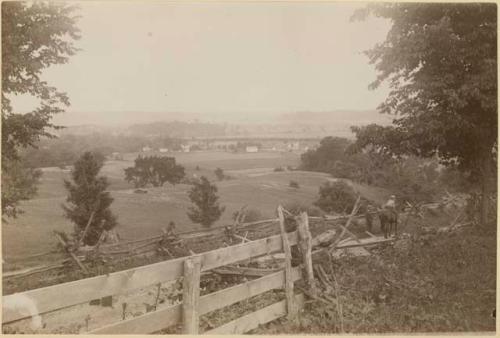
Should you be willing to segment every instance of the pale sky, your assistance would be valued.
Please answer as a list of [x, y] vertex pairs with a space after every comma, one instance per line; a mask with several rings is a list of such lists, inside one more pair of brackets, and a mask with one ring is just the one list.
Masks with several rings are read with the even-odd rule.
[[[389, 22], [372, 18], [363, 22], [350, 22], [349, 18], [356, 8], [363, 7], [362, 3], [286, 2], [95, 2], [80, 3], [82, 17], [79, 22], [82, 38], [75, 45], [83, 50], [71, 58], [69, 64], [53, 66], [45, 71], [43, 78], [69, 95], [71, 106], [62, 118], [67, 124], [80, 123], [87, 118], [95, 119], [96, 112], [171, 112], [195, 113], [202, 117], [237, 120], [237, 116], [252, 113], [268, 116], [298, 111], [362, 110], [373, 109], [383, 100], [388, 91], [386, 87], [373, 91], [368, 90], [368, 84], [375, 79], [375, 70], [362, 53], [384, 39], [389, 28]], [[33, 101], [24, 97], [13, 100], [14, 107], [21, 111], [26, 111], [33, 107]]]

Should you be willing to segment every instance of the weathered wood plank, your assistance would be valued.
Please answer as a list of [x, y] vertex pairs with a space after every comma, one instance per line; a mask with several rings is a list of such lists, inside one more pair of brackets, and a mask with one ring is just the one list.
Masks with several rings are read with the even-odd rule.
[[183, 292], [183, 307], [182, 305], [183, 331], [184, 334], [198, 334], [199, 330], [199, 314], [198, 310], [199, 306], [200, 290], [201, 259], [200, 256], [194, 256], [184, 261]]
[[395, 238], [391, 238], [385, 239], [381, 237], [377, 237], [373, 238], [361, 239], [361, 243], [357, 243], [353, 240], [349, 241], [344, 244], [336, 246], [333, 250], [342, 249], [365, 246], [374, 245], [382, 243], [391, 242], [395, 240]]
[[182, 304], [177, 304], [169, 307], [160, 309], [157, 311], [147, 313], [144, 315], [117, 322], [88, 332], [90, 334], [141, 334], [157, 332], [163, 329], [179, 323], [182, 321]]
[[[188, 258], [184, 257], [149, 265], [80, 280], [9, 295], [3, 297], [4, 302], [8, 300], [15, 301], [15, 297], [27, 297], [32, 300], [40, 314], [65, 307], [82, 303], [94, 299], [122, 293], [139, 288], [179, 278], [183, 272], [183, 262]], [[259, 256], [282, 250], [283, 246], [280, 234], [270, 237], [229, 247], [219, 249], [200, 254], [202, 258], [202, 271], [206, 271], [253, 257]], [[6, 323], [29, 317], [26, 311], [4, 308], [2, 322]], [[297, 243], [297, 234], [293, 232], [288, 234], [289, 241], [292, 245]]]
[[283, 250], [285, 254], [285, 291], [287, 303], [287, 315], [288, 319], [294, 319], [297, 313], [296, 311], [296, 307], [294, 303], [294, 295], [293, 287], [294, 289], [294, 284], [291, 277], [292, 273], [291, 260], [292, 259], [291, 250], [287, 234], [285, 228], [285, 220], [282, 207], [278, 206], [279, 223], [280, 227], [281, 235], [283, 243]]
[[[282, 288], [285, 282], [285, 273], [284, 270], [241, 284], [215, 292], [201, 297], [200, 302], [200, 314], [204, 314], [224, 307], [252, 297], [273, 289]], [[293, 282], [301, 279], [301, 274], [300, 267], [296, 267], [292, 269], [292, 274], [291, 278]]]
[[265, 276], [278, 271], [283, 270], [278, 268], [272, 269], [249, 268], [245, 267], [238, 267], [229, 266], [225, 267], [217, 268], [211, 271], [218, 274], [229, 275], [240, 275], [245, 276], [260, 277]]
[[[287, 300], [278, 302], [264, 308], [241, 317], [214, 329], [202, 333], [208, 335], [223, 334], [241, 334], [257, 328], [260, 325], [270, 322], [287, 314]], [[294, 301], [300, 308], [303, 303], [303, 298], [302, 294], [299, 294], [294, 297]]]
[[309, 229], [309, 223], [308, 216], [306, 212], [302, 212], [300, 215], [300, 219], [297, 230], [299, 245], [303, 260], [304, 269], [306, 277], [307, 284], [311, 291], [311, 293], [316, 294], [316, 289], [312, 261], [312, 236]]
[[56, 264], [37, 266], [20, 270], [9, 271], [2, 274], [3, 279], [4, 278], [19, 278], [34, 274], [64, 267], [66, 265], [62, 264], [70, 260], [62, 260], [63, 263], [59, 264]]
[[[284, 271], [280, 271], [270, 275], [228, 288], [200, 297], [199, 306], [199, 314], [202, 315], [233, 304], [276, 288], [282, 288], [285, 280]], [[180, 323], [182, 319], [182, 304], [178, 304], [149, 313], [142, 316], [114, 323], [90, 332], [93, 334], [143, 334], [156, 332], [173, 325]], [[301, 279], [300, 267], [295, 267], [292, 271], [294, 281]]]

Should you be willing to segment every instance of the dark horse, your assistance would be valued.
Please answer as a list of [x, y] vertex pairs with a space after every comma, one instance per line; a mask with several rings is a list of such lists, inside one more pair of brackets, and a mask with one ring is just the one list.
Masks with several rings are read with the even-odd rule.
[[390, 237], [392, 232], [394, 231], [394, 235], [397, 236], [397, 229], [398, 217], [397, 212], [391, 210], [385, 209], [379, 209], [378, 212], [378, 216], [380, 221], [381, 229], [384, 234], [384, 238], [386, 238]]

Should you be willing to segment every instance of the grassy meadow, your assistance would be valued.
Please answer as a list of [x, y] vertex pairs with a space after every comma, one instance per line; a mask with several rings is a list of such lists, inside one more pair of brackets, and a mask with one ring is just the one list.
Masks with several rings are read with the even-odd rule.
[[[264, 217], [274, 217], [275, 208], [279, 203], [298, 202], [310, 205], [316, 200], [319, 186], [326, 181], [332, 179], [329, 175], [320, 173], [295, 171], [273, 172], [274, 168], [280, 166], [298, 166], [300, 155], [288, 152], [231, 153], [222, 152], [193, 152], [168, 154], [175, 157], [186, 169], [187, 177], [206, 175], [210, 180], [215, 181], [214, 168], [221, 167], [231, 179], [217, 182], [221, 204], [227, 208], [216, 225], [226, 224], [231, 221], [232, 214], [244, 205], [259, 210]], [[186, 213], [191, 204], [188, 197], [189, 185], [179, 184], [174, 186], [167, 184], [158, 188], [148, 188], [148, 194], [135, 194], [133, 185], [124, 181], [123, 169], [132, 165], [137, 154], [126, 154], [123, 161], [107, 161], [101, 172], [109, 178], [110, 190], [114, 200], [111, 210], [117, 215], [119, 224], [117, 230], [123, 239], [136, 239], [156, 235], [171, 221], [176, 222], [178, 232], [196, 230], [200, 226], [191, 222]], [[57, 168], [44, 168], [38, 196], [22, 204], [25, 213], [3, 225], [2, 240], [4, 258], [8, 261], [9, 257], [18, 258], [52, 249], [56, 243], [52, 230], [72, 231], [72, 225], [63, 215], [61, 204], [65, 202], [66, 192], [63, 186], [63, 180], [69, 177], [70, 171]], [[385, 197], [384, 192], [377, 189], [354, 185], [355, 188], [367, 197], [376, 200]], [[291, 179], [299, 183], [298, 189], [288, 187]]]

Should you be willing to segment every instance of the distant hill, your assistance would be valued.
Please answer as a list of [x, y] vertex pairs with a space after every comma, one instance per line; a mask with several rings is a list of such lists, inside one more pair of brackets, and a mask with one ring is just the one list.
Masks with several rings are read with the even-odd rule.
[[[165, 136], [177, 138], [248, 137], [262, 138], [271, 137], [296, 138], [318, 138], [328, 136], [335, 136], [353, 138], [350, 127], [354, 125], [364, 125], [372, 123], [387, 125], [391, 123], [393, 117], [379, 113], [374, 110], [337, 110], [333, 111], [306, 111], [278, 114], [250, 114], [252, 119], [239, 119], [235, 113], [231, 120], [225, 121], [221, 119], [216, 122], [212, 122], [208, 115], [204, 117], [199, 114], [126, 112], [100, 113], [85, 114], [89, 117], [93, 115], [101, 117], [95, 120], [91, 118], [80, 124], [70, 125], [59, 133], [66, 134], [114, 133], [141, 136]], [[64, 126], [64, 121], [54, 121]], [[109, 123], [101, 122], [105, 118]]]
[[148, 136], [168, 136], [173, 138], [206, 137], [216, 137], [225, 136], [226, 127], [224, 124], [220, 124], [197, 122], [190, 122], [175, 121], [171, 122], [158, 122], [143, 124], [134, 124], [127, 129], [127, 133]]
[[325, 124], [323, 123], [332, 124], [347, 124], [351, 125], [375, 123], [385, 125], [390, 124], [392, 120], [392, 117], [385, 114], [381, 114], [374, 110], [335, 110], [333, 111], [305, 111], [281, 114], [277, 120], [278, 121], [282, 121], [287, 123], [316, 124]]

